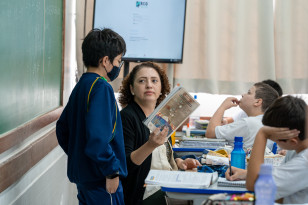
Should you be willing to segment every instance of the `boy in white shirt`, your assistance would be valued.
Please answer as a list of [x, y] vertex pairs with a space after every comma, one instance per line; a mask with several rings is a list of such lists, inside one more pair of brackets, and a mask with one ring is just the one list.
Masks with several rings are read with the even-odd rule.
[[[307, 118], [308, 113], [306, 103], [302, 99], [290, 96], [286, 96], [276, 100], [268, 109], [265, 113], [262, 121], [265, 126], [260, 129], [256, 137], [250, 158], [247, 171], [245, 170], [232, 167], [232, 176], [229, 175], [229, 168], [226, 173], [226, 178], [229, 180], [235, 180], [246, 179], [246, 186], [248, 190], [253, 191], [255, 182], [258, 176], [261, 164], [264, 163], [264, 152], [267, 140], [270, 139], [274, 141], [283, 149], [289, 150], [283, 163], [279, 166], [273, 168], [273, 176], [277, 187], [276, 200], [288, 204], [308, 203], [308, 177], [306, 177], [308, 168], [308, 144], [307, 131], [305, 132], [305, 121]], [[308, 129], [308, 121], [306, 121], [306, 126]]]
[[[256, 135], [259, 129], [263, 126], [261, 121], [264, 112], [278, 97], [278, 93], [270, 86], [264, 83], [260, 82], [254, 84], [248, 91], [247, 93], [242, 95], [241, 101], [234, 97], [228, 97], [221, 105], [214, 114], [211, 119], [207, 128], [206, 135], [207, 138], [222, 138], [227, 140], [231, 144], [233, 144], [235, 136], [239, 136], [243, 137], [243, 143], [244, 148], [248, 148], [252, 147]], [[240, 106], [241, 109], [247, 113], [248, 117], [232, 123], [224, 125], [222, 125], [221, 118], [222, 120], [225, 110], [236, 106]]]
[[[283, 91], [281, 87], [277, 82], [270, 79], [266, 80], [264, 80], [261, 82], [269, 85], [277, 91], [280, 98], [283, 94]], [[248, 117], [246, 113], [242, 110], [241, 110], [233, 116], [232, 117], [232, 118], [233, 121], [230, 122], [234, 122], [243, 118]]]

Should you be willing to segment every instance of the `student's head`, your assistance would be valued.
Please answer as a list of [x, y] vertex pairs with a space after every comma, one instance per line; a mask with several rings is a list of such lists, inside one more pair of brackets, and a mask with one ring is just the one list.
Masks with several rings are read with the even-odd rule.
[[104, 30], [96, 29], [92, 29], [87, 35], [84, 40], [82, 44], [83, 62], [86, 67], [98, 67], [100, 62], [105, 56], [109, 62], [113, 65], [118, 64], [113, 61], [121, 61], [121, 57], [125, 54], [126, 50], [126, 45], [124, 39], [118, 34], [110, 29], [102, 29]]
[[266, 80], [263, 80], [262, 82], [269, 85], [276, 90], [280, 98], [283, 94], [283, 92], [281, 87], [277, 82], [270, 79]]
[[258, 110], [262, 113], [264, 113], [267, 108], [278, 98], [278, 93], [270, 86], [264, 83], [260, 82], [259, 82], [257, 83], [256, 83], [249, 89], [247, 93], [243, 94], [239, 104], [240, 108], [243, 109], [250, 117], [250, 113], [254, 112], [254, 110]]
[[269, 107], [264, 114], [262, 121], [263, 124], [267, 126], [278, 127], [282, 127], [292, 129], [296, 129], [300, 131], [299, 136], [289, 140], [285, 140], [277, 142], [280, 147], [284, 149], [290, 149], [289, 143], [295, 142], [299, 140], [302, 141], [305, 139], [305, 124], [307, 105], [303, 99], [291, 96], [286, 96], [278, 99], [271, 105]]
[[135, 101], [138, 103], [155, 103], [155, 107], [163, 100], [170, 91], [170, 87], [167, 75], [157, 64], [150, 62], [146, 62], [138, 65], [134, 67], [127, 77], [122, 81], [122, 85], [120, 89], [119, 101], [122, 107], [124, 107], [131, 102]]

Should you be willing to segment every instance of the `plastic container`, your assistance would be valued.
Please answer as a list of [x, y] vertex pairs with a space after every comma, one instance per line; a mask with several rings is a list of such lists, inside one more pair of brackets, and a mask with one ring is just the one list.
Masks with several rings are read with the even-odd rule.
[[273, 205], [275, 202], [276, 188], [277, 190], [276, 185], [272, 176], [272, 165], [270, 164], [262, 164], [260, 168], [259, 176], [257, 180], [256, 181], [254, 188], [256, 197], [256, 200], [255, 205]]
[[171, 138], [172, 146], [176, 145], [175, 144], [175, 136], [176, 132], [175, 131], [171, 134]]
[[231, 166], [238, 167], [236, 168], [246, 169], [246, 154], [243, 148], [243, 137], [235, 137], [234, 142], [234, 148], [232, 152], [231, 153]]
[[188, 122], [186, 132], [186, 137], [190, 137], [190, 124]]
[[[200, 120], [200, 115], [199, 110], [200, 106], [190, 115], [189, 120], [190, 127], [193, 129], [196, 128], [195, 121]], [[194, 95], [194, 99], [197, 100], [197, 95]]]

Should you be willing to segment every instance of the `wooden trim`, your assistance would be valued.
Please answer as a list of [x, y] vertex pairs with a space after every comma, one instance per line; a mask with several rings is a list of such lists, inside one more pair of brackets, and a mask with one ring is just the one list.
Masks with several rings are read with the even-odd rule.
[[62, 64], [61, 81], [61, 90], [60, 99], [60, 103], [63, 107], [63, 102], [64, 94], [63, 89], [64, 91], [64, 72], [65, 64], [64, 66], [65, 52], [65, 33], [66, 25], [65, 27], [66, 17], [65, 19], [66, 13], [66, 0], [63, 0], [62, 11], [62, 42]]
[[0, 164], [0, 193], [6, 189], [11, 185], [16, 182], [30, 169], [43, 158], [53, 149], [58, 145], [56, 135], [55, 128], [28, 146], [17, 154], [12, 157], [8, 160]]
[[0, 154], [16, 145], [20, 143], [28, 137], [44, 127], [58, 119], [63, 110], [63, 106], [48, 113], [36, 118], [29, 122], [19, 127], [0, 137]]

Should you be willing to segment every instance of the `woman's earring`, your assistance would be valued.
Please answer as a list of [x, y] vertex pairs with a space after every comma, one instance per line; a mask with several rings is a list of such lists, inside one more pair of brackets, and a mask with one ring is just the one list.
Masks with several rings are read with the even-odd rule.
[[132, 94], [133, 95], [134, 95], [133, 91]]

